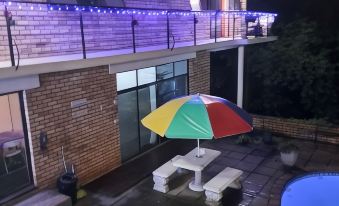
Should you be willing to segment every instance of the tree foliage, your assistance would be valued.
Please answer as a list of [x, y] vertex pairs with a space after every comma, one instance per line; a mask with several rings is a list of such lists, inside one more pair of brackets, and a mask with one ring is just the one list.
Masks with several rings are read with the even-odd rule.
[[245, 98], [246, 108], [251, 112], [269, 115], [276, 115], [285, 117], [306, 118], [324, 118], [332, 121], [339, 118], [339, 76], [338, 72], [339, 38], [338, 32], [330, 29], [326, 30], [318, 22], [302, 18], [289, 23], [277, 22], [273, 30], [274, 34], [280, 38], [277, 41], [263, 45], [258, 45], [247, 47], [247, 63], [246, 80], [248, 83], [245, 88], [247, 96]]

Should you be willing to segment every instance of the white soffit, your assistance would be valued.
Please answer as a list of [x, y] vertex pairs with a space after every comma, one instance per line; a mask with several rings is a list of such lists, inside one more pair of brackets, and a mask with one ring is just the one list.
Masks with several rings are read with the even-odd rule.
[[31, 76], [26, 76], [18, 77], [14, 78], [0, 79], [0, 94], [5, 93], [15, 92], [18, 91], [31, 89], [36, 88], [40, 86], [39, 75], [29, 75]]
[[160, 65], [169, 63], [179, 61], [195, 58], [196, 58], [196, 52], [191, 52], [193, 53], [188, 53], [177, 55], [170, 56], [157, 58], [144, 60], [120, 64], [110, 64], [109, 67], [109, 73], [112, 74], [126, 71], [144, 68]]
[[229, 46], [231, 47], [226, 47], [214, 49], [208, 50], [206, 51], [213, 52], [222, 51], [232, 49], [238, 48], [240, 46]]

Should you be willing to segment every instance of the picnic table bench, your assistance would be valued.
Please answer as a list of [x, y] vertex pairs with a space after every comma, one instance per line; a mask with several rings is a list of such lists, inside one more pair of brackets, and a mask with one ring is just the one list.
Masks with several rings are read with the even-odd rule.
[[180, 158], [182, 156], [178, 155], [177, 155], [169, 161], [164, 164], [154, 171], [153, 172], [153, 177], [154, 185], [153, 189], [160, 192], [165, 193], [167, 193], [169, 190], [168, 183], [171, 175], [175, 173], [177, 171], [177, 167], [173, 166], [172, 162]]
[[226, 167], [226, 168], [206, 183], [203, 187], [205, 189], [206, 201], [219, 202], [223, 196], [223, 191], [228, 187], [230, 187], [236, 189], [240, 189], [241, 187], [240, 181], [239, 179], [243, 172], [240, 170], [228, 167]]

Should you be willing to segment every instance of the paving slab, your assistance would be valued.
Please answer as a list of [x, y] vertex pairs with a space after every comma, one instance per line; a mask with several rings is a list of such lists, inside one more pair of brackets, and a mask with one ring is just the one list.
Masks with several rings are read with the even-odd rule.
[[244, 162], [255, 163], [253, 164], [258, 164], [264, 160], [264, 158], [260, 156], [252, 155], [247, 155], [243, 160]]
[[261, 187], [265, 185], [270, 178], [270, 177], [265, 175], [253, 173], [252, 173], [243, 181], [250, 184], [255, 184]]
[[256, 168], [254, 172], [260, 174], [269, 176], [273, 176], [277, 169], [263, 166], [260, 166]]
[[268, 198], [259, 197], [255, 197], [251, 203], [252, 206], [267, 206], [268, 204]]
[[256, 169], [256, 168], [258, 165], [258, 163], [254, 163], [244, 162], [242, 161], [238, 163], [235, 167], [237, 169], [249, 172], [251, 172]]

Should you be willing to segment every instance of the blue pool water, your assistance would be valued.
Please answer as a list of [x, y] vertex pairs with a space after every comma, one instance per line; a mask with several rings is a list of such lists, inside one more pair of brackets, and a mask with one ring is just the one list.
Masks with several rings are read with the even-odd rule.
[[282, 195], [281, 202], [281, 206], [339, 206], [339, 173], [316, 173], [297, 178], [291, 181], [286, 185]]

